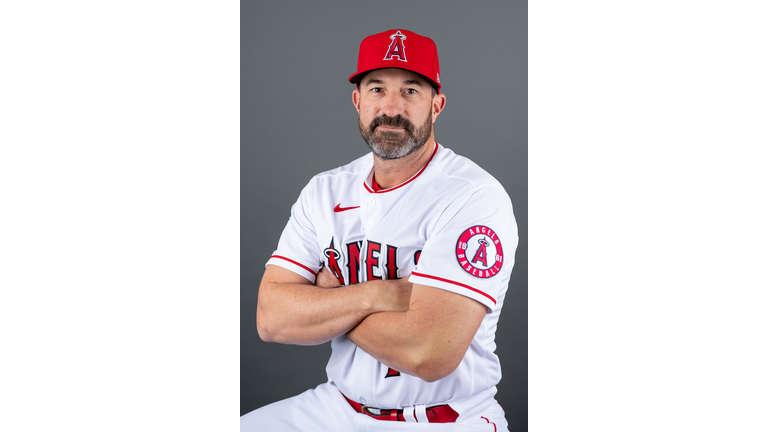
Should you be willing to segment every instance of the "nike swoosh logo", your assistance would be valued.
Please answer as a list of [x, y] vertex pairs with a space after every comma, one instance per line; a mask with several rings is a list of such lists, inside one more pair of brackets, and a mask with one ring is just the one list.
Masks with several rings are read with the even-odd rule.
[[341, 206], [340, 202], [334, 209], [335, 212], [341, 212], [353, 209], [359, 208], [361, 206], [349, 207], [341, 207]]

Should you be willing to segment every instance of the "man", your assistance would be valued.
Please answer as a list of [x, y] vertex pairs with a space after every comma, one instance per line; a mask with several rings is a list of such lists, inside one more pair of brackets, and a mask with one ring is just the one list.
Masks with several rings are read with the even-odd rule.
[[435, 142], [433, 124], [446, 105], [446, 97], [442, 94], [437, 50], [432, 40], [409, 31], [397, 29], [366, 37], [360, 45], [357, 71], [348, 80], [356, 85], [351, 98], [359, 115], [359, 130], [372, 152], [342, 167], [316, 175], [302, 191], [260, 284], [257, 312], [257, 327], [262, 340], [289, 344], [312, 345], [332, 341], [332, 354], [327, 365], [328, 382], [297, 396], [263, 407], [241, 417], [241, 431], [305, 431], [452, 430], [507, 430], [502, 408], [493, 400], [501, 373], [495, 351], [495, 330], [512, 269], [518, 238], [511, 202], [500, 183], [476, 165]]

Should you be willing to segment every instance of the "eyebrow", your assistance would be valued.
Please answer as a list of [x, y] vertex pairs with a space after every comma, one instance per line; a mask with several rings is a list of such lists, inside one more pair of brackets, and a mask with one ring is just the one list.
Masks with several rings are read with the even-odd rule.
[[404, 84], [407, 84], [416, 85], [420, 87], [423, 87], [423, 85], [421, 82], [421, 81], [414, 79], [409, 79], [404, 82]]
[[[403, 84], [410, 85], [415, 85], [421, 88], [423, 88], [423, 84], [418, 80], [414, 79], [408, 79], [403, 82]], [[365, 86], [368, 86], [374, 84], [380, 85], [385, 83], [382, 80], [374, 78], [370, 78], [365, 84]]]
[[367, 86], [373, 84], [383, 84], [383, 82], [382, 80], [371, 78], [373, 79], [369, 79], [367, 83], [365, 85]]

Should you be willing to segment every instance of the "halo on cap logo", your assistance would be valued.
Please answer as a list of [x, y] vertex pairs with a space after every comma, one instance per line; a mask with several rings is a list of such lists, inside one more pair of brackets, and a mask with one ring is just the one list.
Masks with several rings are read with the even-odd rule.
[[500, 272], [503, 262], [503, 251], [501, 243], [495, 232], [487, 226], [473, 226], [462, 233], [457, 241], [456, 250], [456, 255], [459, 265], [469, 274], [475, 277], [482, 278], [489, 278], [494, 276]]
[[407, 62], [404, 45], [403, 41], [407, 38], [399, 29], [396, 33], [391, 35], [390, 38], [392, 41], [390, 44], [383, 60], [394, 60], [393, 56], [394, 57], [403, 62]]

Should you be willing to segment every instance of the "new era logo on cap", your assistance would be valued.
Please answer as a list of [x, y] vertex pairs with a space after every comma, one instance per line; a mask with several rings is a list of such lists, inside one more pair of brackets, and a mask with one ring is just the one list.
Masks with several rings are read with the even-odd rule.
[[441, 87], [439, 73], [439, 62], [435, 43], [431, 39], [407, 30], [395, 29], [366, 37], [361, 43], [358, 58], [357, 70], [348, 80], [352, 83], [359, 83], [365, 74], [373, 70], [385, 68], [398, 68], [408, 70], [422, 75], [439, 91]]

